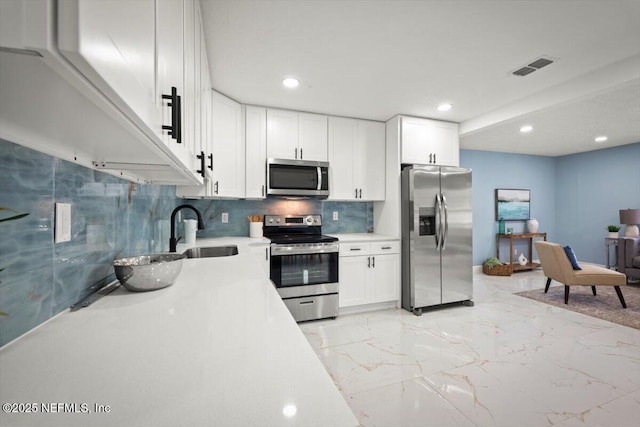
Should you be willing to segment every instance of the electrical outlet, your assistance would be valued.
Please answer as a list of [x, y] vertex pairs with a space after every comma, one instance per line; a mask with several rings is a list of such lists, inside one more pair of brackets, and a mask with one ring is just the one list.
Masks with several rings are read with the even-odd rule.
[[65, 203], [55, 203], [55, 221], [54, 228], [55, 232], [54, 237], [54, 242], [56, 243], [67, 242], [71, 240], [71, 204]]
[[224, 223], [228, 223], [229, 221], [229, 214], [225, 212], [226, 213], [222, 213], [221, 218], [221, 222]]
[[338, 211], [334, 211], [333, 214], [333, 220], [336, 221], [339, 219], [339, 215]]

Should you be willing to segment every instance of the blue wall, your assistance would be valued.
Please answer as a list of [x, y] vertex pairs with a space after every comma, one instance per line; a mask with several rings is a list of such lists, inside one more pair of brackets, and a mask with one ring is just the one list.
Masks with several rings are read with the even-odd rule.
[[[495, 220], [494, 193], [495, 188], [522, 188], [531, 190], [531, 216], [540, 222], [539, 231], [546, 232], [548, 240], [572, 246], [581, 261], [605, 264], [604, 238], [606, 234], [606, 225], [619, 223], [618, 209], [631, 208], [640, 208], [640, 143], [554, 158], [548, 157], [470, 150], [460, 150], [460, 166], [471, 168], [473, 172], [473, 265], [480, 265], [487, 257], [495, 255], [495, 235], [498, 227]], [[515, 232], [526, 231], [524, 222], [507, 222], [507, 227], [513, 227]], [[501, 247], [501, 260], [508, 259], [508, 249], [505, 242]], [[526, 247], [521, 243], [516, 250], [527, 252]]]
[[[531, 198], [530, 215], [539, 221], [539, 232], [547, 232], [547, 240], [555, 240], [556, 224], [555, 188], [556, 182], [556, 159], [549, 157], [470, 150], [460, 150], [460, 166], [472, 169], [473, 175], [472, 197], [473, 211], [473, 265], [480, 265], [488, 257], [496, 255], [496, 243], [497, 223], [495, 219], [495, 188], [529, 189]], [[506, 226], [513, 228], [515, 233], [526, 231], [526, 223], [522, 221], [507, 222]], [[508, 240], [503, 240], [500, 249], [500, 258], [504, 261], [509, 259]], [[515, 245], [518, 254], [523, 251], [528, 258], [528, 249], [524, 240]]]
[[[610, 224], [619, 224], [619, 209], [640, 208], [640, 143], [634, 144], [560, 157], [556, 158], [556, 170], [557, 182], [556, 201], [557, 211], [556, 222], [558, 242], [571, 245], [574, 249], [579, 260], [601, 264], [606, 264], [604, 242], [607, 231], [605, 227]], [[620, 235], [625, 234], [623, 225]]]

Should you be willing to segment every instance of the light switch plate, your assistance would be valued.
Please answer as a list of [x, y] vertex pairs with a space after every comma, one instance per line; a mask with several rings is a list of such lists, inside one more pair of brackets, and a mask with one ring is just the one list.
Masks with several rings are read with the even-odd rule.
[[333, 211], [333, 220], [336, 221], [339, 219], [339, 215], [338, 211]]
[[56, 243], [67, 242], [71, 240], [71, 204], [65, 203], [55, 203], [55, 220], [54, 231], [55, 229], [54, 242]]
[[229, 219], [229, 217], [228, 213], [224, 212], [226, 213], [222, 213], [221, 218], [221, 222], [224, 223], [228, 223]]

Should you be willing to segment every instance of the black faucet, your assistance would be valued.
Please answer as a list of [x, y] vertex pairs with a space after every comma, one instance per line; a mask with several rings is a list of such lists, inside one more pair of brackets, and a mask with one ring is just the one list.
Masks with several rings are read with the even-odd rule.
[[194, 207], [190, 205], [184, 204], [179, 206], [174, 209], [171, 215], [171, 228], [170, 245], [169, 252], [176, 252], [177, 242], [183, 237], [175, 238], [175, 218], [177, 213], [182, 209], [187, 208], [192, 210], [196, 213], [198, 222], [197, 229], [201, 230], [205, 229], [204, 223], [200, 212]]

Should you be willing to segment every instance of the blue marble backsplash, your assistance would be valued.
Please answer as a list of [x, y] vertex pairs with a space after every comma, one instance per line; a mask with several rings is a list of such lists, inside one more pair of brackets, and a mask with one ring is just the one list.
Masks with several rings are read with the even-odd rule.
[[[324, 221], [323, 233], [371, 232], [373, 228], [373, 203], [355, 202], [265, 200], [185, 200], [176, 198], [175, 186], [134, 184], [111, 175], [80, 166], [0, 139], [0, 220], [24, 213], [29, 215], [15, 220], [0, 222], [0, 347], [71, 306], [104, 284], [114, 279], [112, 261], [117, 258], [168, 250], [170, 213], [181, 203], [193, 204], [203, 213], [206, 229], [198, 232], [198, 237], [249, 236], [248, 215], [322, 213]], [[55, 202], [71, 203], [71, 242], [53, 244]], [[220, 217], [223, 212], [229, 213], [229, 223], [222, 224]], [[332, 221], [333, 211], [339, 212], [339, 221]], [[193, 217], [190, 211], [182, 211], [187, 219]]]

